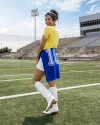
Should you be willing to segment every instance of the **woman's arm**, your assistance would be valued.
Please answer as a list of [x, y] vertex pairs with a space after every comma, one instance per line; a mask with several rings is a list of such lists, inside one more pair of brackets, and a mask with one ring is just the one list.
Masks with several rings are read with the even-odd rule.
[[46, 41], [47, 40], [43, 34], [43, 36], [39, 47], [36, 58], [36, 62], [37, 64], [39, 60], [39, 56], [41, 52], [44, 48]]

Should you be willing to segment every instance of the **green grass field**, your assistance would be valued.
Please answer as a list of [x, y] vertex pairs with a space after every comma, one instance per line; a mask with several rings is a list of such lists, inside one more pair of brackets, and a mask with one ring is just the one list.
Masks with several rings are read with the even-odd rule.
[[[0, 125], [100, 125], [100, 85], [91, 86], [75, 88], [68, 89], [60, 91], [58, 91], [58, 96], [59, 114], [53, 115], [55, 114], [47, 115], [41, 113], [46, 109], [47, 105], [46, 101], [40, 94], [36, 94], [32, 95], [18, 97], [8, 98], [3, 99], [2, 97], [6, 96], [22, 94], [34, 92], [37, 92], [32, 82], [32, 79], [34, 72], [36, 64], [35, 61], [31, 60], [0, 60]], [[73, 61], [75, 62], [60, 61], [60, 66], [61, 78], [55, 81], [58, 88], [63, 88], [77, 86], [92, 84], [96, 83], [100, 83], [100, 62], [83, 62]], [[43, 76], [42, 81], [47, 88], [49, 88], [48, 84]]]

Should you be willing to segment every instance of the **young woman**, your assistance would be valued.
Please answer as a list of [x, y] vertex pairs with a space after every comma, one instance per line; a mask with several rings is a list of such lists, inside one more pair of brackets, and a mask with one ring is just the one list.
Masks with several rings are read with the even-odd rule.
[[[56, 24], [55, 23], [58, 19], [59, 14], [58, 13], [56, 10], [52, 9], [51, 11], [46, 13], [45, 16], [45, 22], [47, 26], [45, 27], [41, 42], [37, 53], [36, 62], [37, 64], [33, 78], [33, 83], [34, 83], [36, 88], [41, 94], [44, 98], [46, 98], [48, 105], [45, 111], [42, 112], [45, 114], [57, 113], [59, 112], [57, 102], [57, 88], [55, 84], [55, 79], [56, 79], [60, 78], [60, 74], [59, 67], [58, 59], [57, 55], [56, 50], [58, 44], [59, 38], [59, 33], [57, 29], [55, 27]], [[45, 74], [45, 76], [50, 88], [49, 87], [49, 92], [47, 89], [44, 85], [44, 84], [40, 82], [41, 78], [44, 76]]]

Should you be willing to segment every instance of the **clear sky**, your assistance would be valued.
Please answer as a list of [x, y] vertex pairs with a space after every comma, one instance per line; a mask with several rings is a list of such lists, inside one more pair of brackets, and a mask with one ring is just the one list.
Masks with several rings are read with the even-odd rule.
[[43, 31], [46, 25], [45, 24], [45, 13], [49, 12], [52, 8], [53, 9], [57, 10], [60, 16], [59, 18], [59, 22], [56, 23], [56, 28], [58, 29], [60, 37], [64, 37], [66, 35], [67, 37], [72, 36], [79, 36], [80, 31], [79, 30], [79, 17], [88, 15], [100, 12], [100, 0], [0, 0], [0, 48], [7, 47], [12, 48], [13, 52], [16, 52], [18, 48], [19, 48], [33, 42], [34, 40], [34, 17], [31, 17], [31, 10], [34, 9], [38, 8], [39, 16], [36, 17], [36, 27], [37, 39], [40, 39], [43, 33]]

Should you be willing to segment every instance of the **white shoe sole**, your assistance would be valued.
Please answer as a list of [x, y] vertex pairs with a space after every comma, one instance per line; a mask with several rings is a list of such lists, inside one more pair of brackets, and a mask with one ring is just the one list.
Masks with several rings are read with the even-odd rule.
[[43, 111], [43, 114], [58, 114], [59, 112], [60, 111], [53, 112], [47, 113], [49, 112]]
[[44, 111], [43, 110], [43, 114], [58, 114], [59, 113], [58, 106], [56, 107], [51, 108], [48, 112]]

